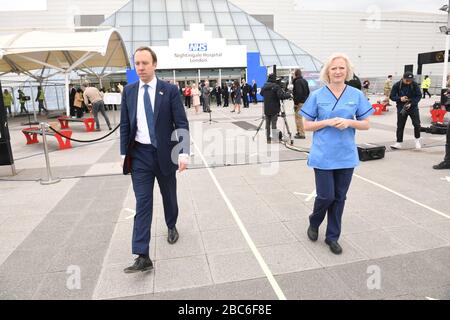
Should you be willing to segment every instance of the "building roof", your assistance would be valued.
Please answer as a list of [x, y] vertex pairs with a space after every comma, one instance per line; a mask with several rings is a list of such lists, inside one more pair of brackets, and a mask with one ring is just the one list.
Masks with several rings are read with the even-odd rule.
[[137, 47], [144, 46], [167, 46], [169, 38], [181, 38], [183, 31], [189, 30], [191, 23], [201, 23], [205, 25], [205, 30], [212, 31], [214, 38], [225, 38], [228, 45], [247, 45], [247, 52], [259, 52], [261, 56], [261, 65], [269, 66], [274, 65], [278, 67], [298, 67], [306, 71], [319, 71], [322, 63], [306, 52], [242, 10], [226, 0], [131, 0], [119, 10], [106, 19], [103, 25], [111, 25], [119, 30], [125, 42], [130, 58]]

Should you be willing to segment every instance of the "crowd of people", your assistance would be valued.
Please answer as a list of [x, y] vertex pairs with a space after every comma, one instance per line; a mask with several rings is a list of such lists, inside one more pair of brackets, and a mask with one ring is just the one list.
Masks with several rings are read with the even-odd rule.
[[237, 80], [229, 82], [217, 83], [213, 86], [211, 86], [209, 80], [201, 81], [198, 83], [195, 82], [187, 83], [185, 87], [181, 88], [179, 84], [176, 83], [185, 106], [188, 109], [192, 107], [195, 109], [195, 114], [199, 114], [200, 107], [202, 107], [202, 111], [207, 113], [211, 111], [211, 102], [215, 102], [217, 107], [232, 107], [231, 112], [235, 112], [239, 114], [241, 111], [241, 106], [244, 108], [249, 108], [250, 103], [257, 104], [257, 94], [258, 88], [255, 80], [252, 81], [252, 85], [248, 84], [243, 78], [240, 83]]

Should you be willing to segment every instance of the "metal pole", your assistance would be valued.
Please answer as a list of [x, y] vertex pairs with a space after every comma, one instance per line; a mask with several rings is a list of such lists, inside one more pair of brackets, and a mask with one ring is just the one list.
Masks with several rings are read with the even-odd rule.
[[54, 86], [56, 99], [58, 111], [58, 113], [60, 109], [59, 108], [59, 96], [56, 84]]
[[70, 106], [69, 89], [69, 73], [67, 72], [63, 75], [65, 75], [65, 98], [66, 112], [66, 116], [70, 116]]
[[201, 73], [199, 68], [198, 70], [198, 83], [200, 83], [201, 79]]
[[175, 85], [176, 83], [176, 71], [174, 68], [173, 73], [173, 81]]
[[219, 70], [219, 86], [222, 87], [222, 71], [220, 67]]
[[53, 179], [51, 171], [49, 158], [47, 142], [46, 137], [46, 128], [47, 124], [43, 122], [40, 124], [40, 128], [42, 131], [42, 136], [44, 148], [44, 152], [46, 161], [47, 177], [46, 181], [42, 180], [39, 182], [43, 185], [45, 185], [54, 184], [60, 182], [60, 179]]
[[37, 119], [35, 107], [35, 101], [33, 91], [33, 89], [31, 85], [31, 82], [27, 82], [29, 83], [30, 91], [31, 98], [32, 102], [33, 109], [34, 121], [35, 122], [37, 123], [38, 122]]
[[442, 79], [443, 79], [442, 84], [442, 89], [446, 89], [447, 87], [447, 82], [448, 66], [448, 62], [449, 54], [448, 54], [450, 43], [449, 33], [450, 23], [450, 0], [448, 1], [447, 16], [447, 23], [446, 42], [445, 50], [444, 63], [444, 71]]

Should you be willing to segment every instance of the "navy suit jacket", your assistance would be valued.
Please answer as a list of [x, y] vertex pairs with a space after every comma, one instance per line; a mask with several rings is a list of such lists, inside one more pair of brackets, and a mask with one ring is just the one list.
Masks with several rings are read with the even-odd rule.
[[[157, 140], [157, 154], [160, 168], [162, 173], [166, 175], [175, 172], [178, 168], [178, 154], [183, 153], [190, 154], [190, 149], [189, 126], [184, 107], [181, 101], [178, 90], [176, 86], [165, 82], [158, 79], [155, 94], [154, 117], [154, 121]], [[120, 151], [122, 155], [126, 155], [130, 159], [131, 150], [134, 146], [137, 129], [137, 117], [136, 119], [138, 101], [139, 81], [124, 87], [122, 94], [120, 128]], [[180, 129], [185, 129], [178, 133], [178, 139], [172, 140], [172, 135], [174, 131]], [[175, 164], [171, 156], [174, 146], [177, 146]], [[124, 162], [124, 169], [126, 164]]]

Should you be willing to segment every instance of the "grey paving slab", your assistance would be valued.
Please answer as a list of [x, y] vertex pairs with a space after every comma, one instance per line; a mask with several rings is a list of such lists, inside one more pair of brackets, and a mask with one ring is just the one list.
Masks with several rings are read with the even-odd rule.
[[198, 221], [198, 226], [201, 231], [209, 231], [214, 230], [227, 229], [231, 227], [236, 227], [236, 222], [228, 208], [221, 208], [219, 211], [213, 210], [201, 213], [196, 215], [197, 223]]
[[30, 234], [21, 244], [19, 248], [21, 250], [43, 250], [51, 248], [56, 248], [63, 245], [70, 237], [71, 233], [66, 230], [54, 230], [53, 232], [43, 231], [35, 231]]
[[351, 243], [343, 236], [339, 239], [339, 243], [341, 246], [343, 251], [341, 255], [336, 255], [331, 252], [328, 245], [326, 245], [323, 239], [313, 242], [308, 239], [305, 231], [305, 237], [300, 241], [303, 245], [314, 258], [318, 261], [321, 266], [326, 267], [348, 264], [354, 262], [368, 260], [368, 256], [365, 254]]
[[267, 264], [273, 275], [304, 271], [304, 270], [320, 268], [321, 266], [318, 262], [306, 249], [300, 242], [290, 243], [291, 244], [276, 245], [259, 248], [259, 250], [264, 260]]
[[[307, 236], [306, 232], [309, 225], [309, 218], [305, 217], [302, 218], [294, 219], [293, 220], [285, 221], [283, 223], [295, 238], [300, 241], [305, 241], [307, 240]], [[319, 239], [322, 239], [323, 237], [319, 231]]]
[[7, 277], [0, 274], [0, 300], [28, 300], [32, 299], [33, 295], [36, 291], [38, 289], [39, 285], [43, 278], [43, 275], [35, 274], [18, 274], [8, 275]]
[[358, 214], [366, 221], [370, 224], [375, 226], [378, 228], [386, 227], [405, 226], [410, 226], [414, 224], [414, 222], [407, 218], [402, 215], [395, 212], [387, 213], [386, 212], [377, 210], [378, 211], [366, 212], [358, 211]]
[[284, 293], [287, 299], [294, 300], [347, 300], [352, 298], [352, 292], [346, 285], [344, 282], [331, 276], [325, 269], [317, 269], [308, 271], [279, 275], [275, 277], [281, 289]]
[[268, 203], [269, 206], [279, 218], [282, 221], [287, 221], [307, 217], [311, 214], [311, 210], [302, 203], [298, 201], [292, 202], [286, 202]]
[[248, 248], [248, 245], [240, 230], [236, 227], [237, 228], [232, 228], [212, 231], [202, 232], [202, 237], [206, 253], [210, 254], [211, 253], [234, 251], [246, 249]]
[[35, 231], [46, 232], [52, 233], [55, 230], [65, 230], [69, 232], [74, 228], [75, 228], [79, 221], [83, 218], [83, 214], [80, 213], [76, 214], [72, 214], [58, 215], [50, 213], [35, 229]]
[[297, 199], [294, 195], [285, 191], [281, 191], [277, 192], [274, 192], [270, 194], [265, 194], [263, 200], [270, 206], [271, 204], [284, 203], [296, 203]]
[[1, 249], [5, 251], [12, 251], [19, 247], [20, 245], [27, 236], [27, 233], [21, 232], [23, 231], [19, 231], [17, 232], [4, 232], [0, 233], [0, 237]]
[[276, 300], [277, 297], [269, 283], [266, 279], [253, 279], [244, 281], [220, 284], [201, 287], [198, 288], [186, 289], [175, 291], [163, 292], [149, 295], [145, 295], [130, 297], [127, 299], [140, 300], [256, 300]]
[[112, 222], [88, 227], [83, 227], [76, 230], [67, 240], [67, 244], [73, 245], [76, 244], [81, 246], [85, 245], [87, 246], [91, 245], [93, 246], [100, 242], [108, 242], [110, 239], [115, 226]]
[[66, 272], [59, 272], [49, 273], [44, 276], [38, 288], [35, 292], [32, 297], [33, 300], [87, 300], [91, 299], [96, 284], [96, 280], [100, 271], [100, 266], [97, 265], [94, 269], [90, 269], [82, 268], [79, 274], [80, 278], [79, 287], [73, 278], [75, 274], [74, 271], [70, 269]]
[[446, 246], [450, 244], [449, 240], [444, 239], [436, 235], [419, 226], [404, 226], [400, 227], [384, 228], [390, 235], [411, 247], [417, 251], [436, 248]]
[[[405, 292], [399, 288], [382, 268], [379, 261], [365, 261], [334, 267], [328, 270], [328, 271], [332, 277], [345, 284], [345, 286], [351, 289], [350, 294], [352, 299], [362, 299], [366, 300], [379, 299], [405, 294]], [[379, 287], [372, 285], [372, 276], [374, 275], [371, 266], [380, 267], [380, 285]]]
[[156, 248], [156, 259], [159, 260], [171, 259], [185, 257], [204, 255], [205, 251], [200, 233], [195, 234], [180, 234], [179, 240], [174, 244], [169, 244], [167, 240], [167, 236], [156, 237], [154, 244]]
[[73, 266], [77, 266], [81, 268], [81, 270], [86, 269], [93, 268], [96, 266], [101, 266], [103, 260], [108, 246], [108, 242], [99, 242], [94, 245], [81, 245], [77, 243], [68, 245], [61, 248], [57, 254], [52, 258], [50, 266], [47, 272], [58, 272], [67, 271], [68, 267]]
[[125, 274], [122, 270], [130, 265], [128, 264], [108, 266], [104, 267], [95, 288], [92, 298], [95, 299], [107, 299], [152, 293], [154, 292], [155, 270], [130, 274]]
[[33, 230], [43, 219], [43, 215], [27, 215], [25, 216], [14, 216], [10, 217], [3, 222], [0, 226], [0, 233], [9, 232], [29, 232]]
[[275, 214], [271, 207], [265, 204], [259, 203], [252, 208], [243, 208], [239, 209], [238, 214], [244, 225], [259, 224], [263, 224], [275, 222], [279, 221], [279, 217]]
[[295, 238], [289, 230], [280, 222], [274, 222], [272, 223], [263, 224], [257, 225], [251, 225], [247, 226], [247, 230], [255, 245], [259, 247], [272, 245], [285, 244], [289, 243], [296, 242]]
[[216, 254], [209, 254], [208, 257], [209, 264], [213, 280], [215, 284], [235, 281], [239, 281], [264, 277], [264, 273], [253, 254], [248, 251], [240, 252]]
[[[197, 217], [193, 213], [179, 212], [178, 219], [176, 225], [177, 230], [180, 234], [186, 234], [195, 233], [199, 231], [199, 226], [197, 222]], [[156, 222], [154, 219], [153, 227], [155, 230], [157, 236], [168, 235], [168, 228], [163, 214], [159, 214], [156, 218]]]
[[156, 261], [155, 270], [155, 287], [154, 291], [158, 292], [205, 286], [213, 283], [212, 278], [210, 273], [206, 256], [202, 255], [202, 256], [179, 258], [178, 259], [162, 260]]
[[410, 252], [412, 248], [398, 240], [385, 231], [371, 231], [369, 232], [345, 235], [345, 238], [353, 244], [353, 245], [370, 258], [373, 259], [391, 256], [404, 253]]
[[57, 254], [57, 248], [51, 247], [47, 247], [42, 249], [24, 250], [15, 250], [4, 262], [0, 267], [0, 277], [9, 277], [14, 274], [26, 275], [41, 274], [47, 272], [48, 268], [50, 267], [52, 258]]
[[421, 290], [414, 292], [415, 297], [423, 300], [429, 298], [427, 299], [446, 300], [450, 300], [450, 286], [445, 286], [433, 288], [429, 288]]

